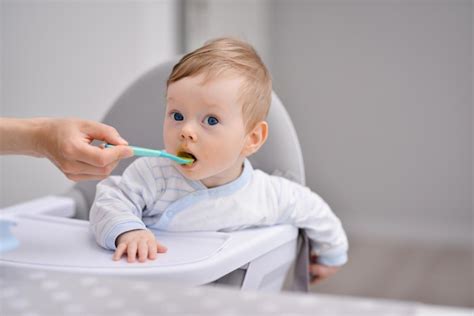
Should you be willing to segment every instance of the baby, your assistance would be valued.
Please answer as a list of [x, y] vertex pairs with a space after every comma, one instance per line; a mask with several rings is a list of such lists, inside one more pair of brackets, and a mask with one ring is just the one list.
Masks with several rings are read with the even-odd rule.
[[166, 152], [191, 157], [195, 160], [191, 165], [180, 165], [163, 158], [139, 158], [127, 168], [121, 177], [111, 177], [99, 183], [90, 215], [91, 228], [99, 245], [115, 251], [113, 259], [118, 260], [126, 254], [129, 262], [153, 260], [159, 252], [166, 252], [166, 247], [159, 243], [149, 228], [171, 231], [231, 231], [256, 226], [291, 224], [304, 229], [310, 240], [313, 254], [310, 271], [314, 283], [336, 272], [337, 268], [347, 262], [347, 238], [339, 220], [323, 200], [307, 188], [284, 178], [269, 175], [259, 170], [254, 170], [247, 158], [258, 150], [267, 139], [268, 125], [265, 120], [271, 101], [272, 82], [269, 73], [254, 49], [248, 44], [235, 39], [221, 38], [207, 43], [202, 47], [184, 56], [174, 67], [167, 82], [167, 100], [163, 131]]

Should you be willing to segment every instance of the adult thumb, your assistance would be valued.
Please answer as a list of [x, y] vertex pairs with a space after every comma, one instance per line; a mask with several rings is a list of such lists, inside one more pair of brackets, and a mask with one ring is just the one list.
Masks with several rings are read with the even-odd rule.
[[84, 132], [91, 138], [96, 140], [100, 140], [114, 145], [128, 145], [128, 143], [125, 139], [121, 137], [117, 130], [113, 127], [106, 124], [101, 123], [92, 121], [88, 121], [88, 123], [85, 128]]

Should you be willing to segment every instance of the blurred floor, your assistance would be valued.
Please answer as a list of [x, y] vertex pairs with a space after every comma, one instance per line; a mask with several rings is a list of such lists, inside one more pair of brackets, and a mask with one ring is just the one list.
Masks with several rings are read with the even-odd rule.
[[350, 237], [351, 245], [348, 264], [331, 278], [311, 288], [311, 292], [333, 294], [362, 296], [414, 301], [431, 304], [470, 307], [474, 307], [474, 293], [473, 288], [474, 278], [473, 247], [465, 246], [450, 247], [420, 243], [416, 244], [386, 240], [371, 240], [360, 238]]

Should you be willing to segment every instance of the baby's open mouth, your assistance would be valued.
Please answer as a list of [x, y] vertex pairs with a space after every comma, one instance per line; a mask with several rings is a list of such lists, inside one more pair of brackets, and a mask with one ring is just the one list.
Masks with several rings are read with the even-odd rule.
[[197, 160], [197, 159], [193, 154], [183, 151], [179, 151], [177, 154], [177, 156], [183, 158], [188, 159], [192, 159], [193, 161], [193, 162], [189, 164], [194, 164]]

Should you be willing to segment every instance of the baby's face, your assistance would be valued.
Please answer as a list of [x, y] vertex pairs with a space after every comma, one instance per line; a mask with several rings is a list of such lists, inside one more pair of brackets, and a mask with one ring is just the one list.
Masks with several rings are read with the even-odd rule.
[[187, 153], [194, 156], [195, 162], [191, 165], [177, 165], [178, 170], [186, 177], [193, 180], [200, 180], [209, 188], [227, 183], [235, 179], [240, 175], [244, 158], [243, 150], [247, 139], [242, 113], [242, 106], [238, 100], [242, 79], [238, 77], [228, 77], [213, 79], [203, 84], [203, 75], [182, 79], [169, 85], [167, 93], [167, 102], [163, 133], [166, 151], [173, 154]]

